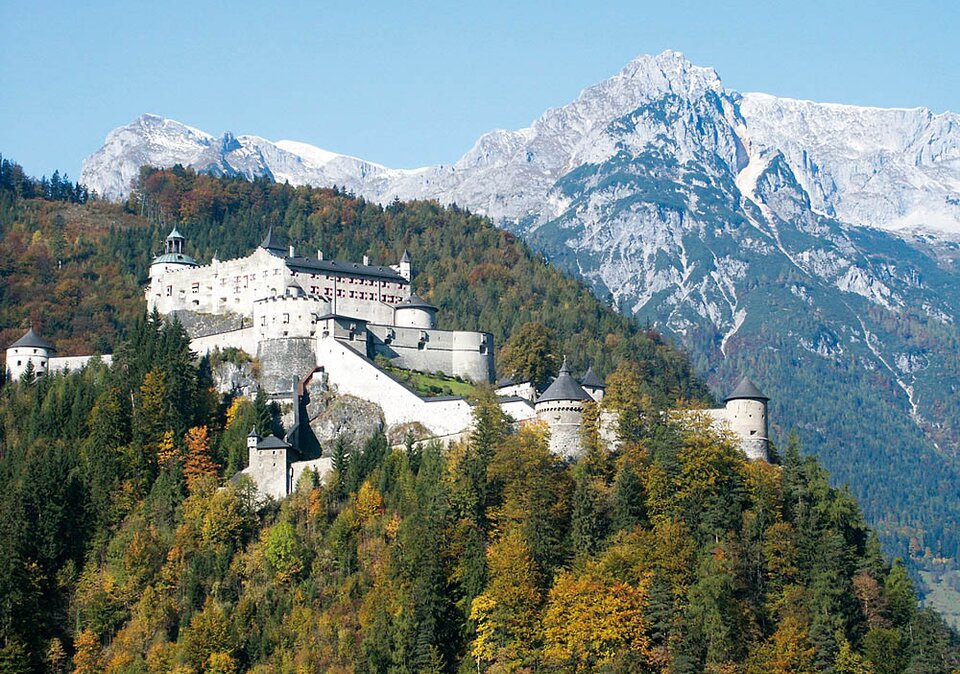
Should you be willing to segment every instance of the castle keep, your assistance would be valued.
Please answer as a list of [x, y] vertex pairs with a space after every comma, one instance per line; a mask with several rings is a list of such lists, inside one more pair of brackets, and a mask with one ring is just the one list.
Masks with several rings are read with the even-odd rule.
[[[359, 263], [325, 258], [321, 251], [310, 257], [297, 255], [293, 246], [282, 246], [271, 230], [256, 249], [244, 257], [202, 265], [185, 253], [185, 239], [175, 227], [165, 240], [164, 251], [151, 262], [145, 296], [148, 309], [180, 319], [191, 336], [190, 348], [200, 356], [216, 349], [235, 348], [256, 356], [259, 367], [258, 383], [273, 399], [290, 401], [294, 420], [284, 439], [260, 435], [253, 429], [248, 439], [249, 464], [239, 475], [250, 475], [262, 494], [281, 499], [290, 493], [306, 469], [324, 475], [333, 468], [327, 451], [302, 452], [303, 437], [310, 432], [309, 421], [300, 419], [311, 386], [356, 398], [381, 411], [386, 429], [420, 428], [430, 437], [445, 442], [463, 438], [472, 425], [472, 405], [461, 396], [423, 396], [397, 378], [389, 368], [447, 374], [477, 383], [493, 383], [495, 374], [493, 336], [483, 332], [441, 330], [436, 327], [437, 309], [412, 291], [413, 261], [405, 251], [396, 265], [373, 265], [366, 257]], [[573, 461], [583, 453], [580, 431], [586, 405], [603, 401], [604, 383], [590, 368], [579, 381], [564, 361], [558, 377], [541, 393], [530, 382], [501, 382], [496, 390], [502, 410], [518, 423], [543, 423], [549, 430], [551, 451]], [[720, 408], [704, 411], [715, 427], [733, 433], [750, 459], [768, 459], [767, 398], [745, 377]], [[7, 371], [16, 380], [31, 368], [36, 374], [77, 369], [87, 363], [92, 356], [57, 358], [54, 348], [31, 329], [7, 349]], [[605, 409], [600, 416], [600, 433], [611, 445], [615, 444], [617, 416]]]

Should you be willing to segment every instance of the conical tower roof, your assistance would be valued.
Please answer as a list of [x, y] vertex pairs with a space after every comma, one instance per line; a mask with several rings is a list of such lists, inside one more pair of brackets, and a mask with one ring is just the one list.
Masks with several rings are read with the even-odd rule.
[[592, 398], [573, 377], [570, 371], [565, 358], [558, 376], [537, 400], [536, 403], [552, 401], [590, 401]]
[[403, 263], [407, 263], [411, 262], [411, 257], [409, 253], [405, 248], [404, 250], [400, 261]]
[[266, 235], [260, 245], [260, 247], [272, 252], [286, 253], [286, 248], [279, 243], [278, 239], [274, 235], [272, 226], [270, 226]]
[[12, 344], [11, 344], [9, 348], [19, 347], [36, 348], [41, 348], [52, 351], [56, 351], [52, 344], [51, 344], [38, 335], [31, 326], [27, 332], [22, 337]]
[[592, 366], [590, 366], [584, 376], [580, 383], [582, 387], [587, 387], [597, 389], [605, 389], [605, 384], [601, 378], [593, 371]]
[[426, 301], [415, 293], [411, 293], [410, 297], [407, 298], [397, 305], [397, 308], [423, 308], [436, 310], [437, 308]]
[[768, 397], [764, 395], [748, 377], [744, 376], [732, 393], [729, 394], [725, 401], [740, 399], [748, 399], [768, 401]]

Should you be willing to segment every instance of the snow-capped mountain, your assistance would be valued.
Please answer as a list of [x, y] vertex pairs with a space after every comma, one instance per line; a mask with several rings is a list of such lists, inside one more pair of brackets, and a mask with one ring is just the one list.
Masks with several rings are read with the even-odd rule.
[[[428, 198], [466, 206], [521, 234], [555, 263], [578, 275], [622, 310], [676, 337], [691, 351], [702, 372], [721, 390], [746, 370], [768, 390], [781, 429], [796, 428], [808, 449], [818, 452], [836, 477], [851, 484], [870, 515], [903, 555], [910, 537], [923, 541], [928, 535], [921, 520], [908, 532], [889, 505], [919, 507], [932, 497], [920, 487], [931, 466], [943, 474], [942, 494], [960, 489], [958, 450], [960, 443], [960, 275], [953, 265], [960, 228], [960, 116], [921, 109], [891, 110], [809, 102], [727, 90], [714, 70], [691, 64], [678, 52], [636, 58], [614, 77], [586, 89], [571, 104], [547, 111], [527, 129], [489, 132], [453, 165], [396, 170], [299, 143], [225, 134], [219, 138], [148, 114], [109, 134], [106, 144], [84, 163], [81, 181], [111, 199], [127, 194], [141, 164], [168, 166], [179, 163], [212, 173], [270, 177], [293, 184], [338, 185], [374, 200]], [[960, 532], [942, 533], [932, 549], [960, 553]]]
[[[563, 208], [547, 197], [557, 180], [576, 167], [610, 158], [618, 151], [607, 125], [648, 102], [667, 99], [702, 100], [712, 96], [728, 126], [723, 132], [734, 139], [735, 147], [722, 148], [738, 173], [750, 160], [779, 149], [817, 210], [851, 224], [894, 229], [920, 227], [960, 234], [960, 116], [953, 113], [933, 114], [927, 109], [881, 109], [795, 100], [756, 93], [739, 94], [725, 89], [714, 69], [695, 66], [677, 52], [668, 51], [656, 56], [639, 56], [615, 76], [584, 90], [572, 104], [549, 110], [529, 127], [516, 131], [497, 130], [484, 135], [455, 164], [401, 171], [290, 140], [272, 142], [257, 136], [225, 134], [219, 138], [181, 123], [147, 114], [111, 132], [102, 148], [84, 162], [80, 180], [108, 199], [126, 197], [141, 165], [171, 166], [177, 163], [216, 173], [271, 177], [297, 185], [342, 185], [376, 200], [425, 197], [467, 204], [497, 220], [550, 216], [543, 204]], [[641, 145], [650, 139], [652, 127], [636, 129], [631, 142]], [[679, 137], [678, 152], [692, 149]]]

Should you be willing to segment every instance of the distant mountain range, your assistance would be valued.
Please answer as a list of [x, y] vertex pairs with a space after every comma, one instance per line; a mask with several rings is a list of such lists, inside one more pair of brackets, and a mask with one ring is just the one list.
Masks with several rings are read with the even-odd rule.
[[430, 198], [471, 208], [521, 235], [554, 262], [584, 279], [600, 297], [680, 340], [719, 392], [746, 371], [773, 397], [772, 414], [781, 434], [795, 428], [808, 449], [818, 453], [839, 480], [849, 482], [892, 548], [928, 567], [955, 566], [960, 546], [960, 331], [960, 280], [955, 263], [960, 233], [960, 115], [920, 110], [881, 109], [809, 102], [727, 90], [713, 69], [695, 66], [676, 51], [634, 59], [616, 76], [584, 90], [573, 103], [546, 112], [527, 129], [488, 132], [455, 164], [407, 170], [394, 169], [290, 141], [273, 142], [254, 136], [213, 135], [148, 114], [110, 133], [104, 146], [85, 161], [80, 181], [111, 199], [127, 195], [141, 165], [183, 165], [221, 175], [265, 176], [294, 184], [337, 185], [374, 200]]

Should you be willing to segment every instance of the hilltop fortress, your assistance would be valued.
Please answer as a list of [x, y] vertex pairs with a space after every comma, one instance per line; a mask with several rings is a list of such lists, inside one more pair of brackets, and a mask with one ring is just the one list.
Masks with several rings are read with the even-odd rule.
[[[292, 423], [284, 439], [259, 436], [254, 429], [248, 439], [249, 462], [243, 473], [250, 476], [263, 494], [282, 499], [294, 489], [301, 474], [309, 468], [323, 475], [331, 469], [328, 447], [305, 448], [310, 423], [302, 418], [308, 391], [317, 388], [356, 398], [378, 406], [387, 429], [419, 428], [424, 436], [445, 442], [465, 437], [472, 425], [472, 404], [461, 396], [424, 396], [396, 377], [399, 370], [438, 373], [477, 383], [495, 382], [494, 343], [490, 333], [441, 330], [436, 327], [437, 309], [411, 291], [414, 263], [406, 251], [394, 266], [326, 259], [321, 251], [310, 257], [297, 255], [293, 246], [280, 245], [271, 229], [258, 247], [245, 257], [201, 265], [185, 252], [185, 238], [174, 228], [165, 240], [164, 252], [152, 261], [145, 296], [148, 309], [180, 319], [191, 336], [191, 349], [200, 355], [232, 347], [257, 358], [260, 385], [272, 398], [292, 402]], [[586, 404], [603, 400], [604, 383], [591, 369], [578, 381], [565, 363], [556, 379], [540, 394], [527, 382], [501, 382], [496, 390], [503, 411], [518, 423], [543, 422], [550, 430], [550, 450], [573, 461], [583, 453], [580, 433]], [[746, 378], [726, 400], [726, 407], [704, 411], [716, 427], [733, 432], [749, 459], [768, 459], [767, 398]], [[7, 349], [7, 370], [15, 380], [31, 369], [37, 374], [81, 368], [91, 357], [56, 358], [54, 347], [31, 330]], [[612, 442], [616, 439], [616, 415], [605, 411], [601, 416], [601, 434]]]

